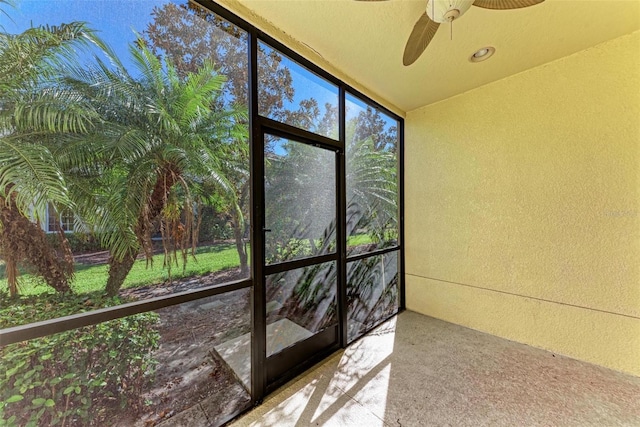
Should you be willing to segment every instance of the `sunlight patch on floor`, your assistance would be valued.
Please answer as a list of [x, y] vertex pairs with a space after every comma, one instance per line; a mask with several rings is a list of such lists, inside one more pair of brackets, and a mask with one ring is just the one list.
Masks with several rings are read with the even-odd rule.
[[391, 370], [391, 363], [386, 363], [385, 365], [376, 369], [377, 373], [372, 378], [366, 378], [354, 389], [350, 390], [349, 395], [356, 401], [365, 407], [375, 415], [383, 419], [386, 413], [387, 397], [389, 389]]
[[262, 419], [251, 424], [251, 426], [273, 426], [281, 424], [296, 425], [302, 416], [308, 403], [316, 388], [318, 381], [314, 380], [307, 385], [300, 389], [264, 415]]
[[383, 368], [389, 364], [389, 358], [393, 353], [395, 340], [396, 324], [396, 318], [394, 317], [359, 340], [353, 343], [345, 350], [338, 367], [332, 380], [331, 386], [339, 388], [348, 393], [355, 387], [362, 387], [360, 382], [367, 379], [370, 380]]
[[394, 318], [350, 346], [342, 352], [334, 355], [322, 365], [286, 386], [265, 401], [264, 405], [255, 409], [253, 416], [238, 420], [234, 425], [255, 427], [307, 425], [383, 427], [391, 370], [390, 357], [393, 353], [396, 327], [396, 319]]

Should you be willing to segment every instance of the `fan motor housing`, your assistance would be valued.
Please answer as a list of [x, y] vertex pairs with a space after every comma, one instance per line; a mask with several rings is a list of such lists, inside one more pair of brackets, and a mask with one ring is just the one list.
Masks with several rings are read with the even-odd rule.
[[474, 0], [429, 0], [426, 8], [426, 12], [430, 19], [439, 23], [445, 23], [453, 21], [463, 15], [473, 4]]

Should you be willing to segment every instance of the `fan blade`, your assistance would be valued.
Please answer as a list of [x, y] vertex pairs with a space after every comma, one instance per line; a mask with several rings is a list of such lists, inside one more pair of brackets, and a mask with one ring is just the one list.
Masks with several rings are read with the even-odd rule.
[[545, 0], [475, 0], [473, 4], [475, 6], [488, 9], [505, 10], [522, 8], [532, 6], [543, 2]]
[[406, 66], [410, 65], [418, 59], [424, 51], [434, 36], [440, 24], [431, 20], [425, 12], [416, 23], [410, 35], [406, 45], [403, 57], [403, 64]]

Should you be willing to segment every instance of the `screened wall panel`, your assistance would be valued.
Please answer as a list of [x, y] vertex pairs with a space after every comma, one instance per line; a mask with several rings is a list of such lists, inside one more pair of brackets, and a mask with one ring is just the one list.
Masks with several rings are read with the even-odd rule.
[[398, 152], [398, 122], [386, 114], [368, 105], [354, 96], [346, 95], [346, 140], [345, 144], [346, 160], [347, 241], [349, 256], [398, 245], [399, 228], [398, 215], [399, 203]]
[[[42, 39], [73, 31], [92, 37], [94, 42], [68, 41], [69, 54], [64, 56], [51, 49], [52, 60], [33, 63], [42, 72], [9, 82], [15, 90], [1, 91], [3, 105], [16, 106], [0, 113], [12, 120], [1, 122], [0, 135], [12, 138], [28, 150], [40, 150], [49, 163], [40, 167], [39, 176], [52, 176], [63, 188], [41, 189], [27, 201], [29, 215], [21, 215], [17, 205], [13, 222], [0, 225], [6, 232], [0, 240], [0, 295], [2, 309], [12, 312], [11, 326], [29, 323], [32, 306], [49, 305], [48, 318], [249, 278], [250, 220], [248, 97], [248, 33], [198, 4], [184, 1], [63, 0], [18, 2], [2, 8], [0, 30], [15, 38], [14, 50], [27, 49], [29, 34], [39, 31]], [[23, 110], [49, 124], [73, 120], [69, 112], [77, 112], [91, 122], [76, 130], [61, 124], [53, 127], [45, 137], [29, 137], [44, 124], [21, 116]], [[20, 193], [31, 194], [31, 179], [25, 175], [10, 184]], [[67, 292], [79, 296], [65, 303]], [[43, 115], [50, 110], [59, 122]], [[11, 57], [13, 50], [5, 49], [0, 54]], [[52, 198], [40, 209], [39, 200]], [[23, 248], [17, 243], [22, 230]]]
[[399, 268], [399, 250], [381, 255], [373, 256], [347, 263], [347, 292], [348, 314], [348, 341], [351, 342], [394, 314], [398, 313], [400, 293], [398, 276]]
[[334, 152], [291, 140], [271, 136], [272, 151], [265, 158], [265, 179], [264, 183], [265, 199], [265, 259], [268, 264], [336, 252], [336, 239], [335, 156]]
[[338, 87], [315, 74], [263, 42], [258, 42], [258, 112], [262, 116], [337, 140], [339, 128], [338, 115]]
[[329, 262], [292, 270], [267, 276], [266, 281], [267, 303], [267, 357], [283, 350], [298, 342], [308, 338], [330, 326], [338, 324], [337, 301], [337, 262]]
[[251, 364], [250, 293], [248, 288], [94, 325], [0, 347], [0, 419], [11, 425], [68, 425], [77, 426], [106, 425], [115, 426], [154, 425], [167, 420], [176, 425], [219, 425], [249, 405]]

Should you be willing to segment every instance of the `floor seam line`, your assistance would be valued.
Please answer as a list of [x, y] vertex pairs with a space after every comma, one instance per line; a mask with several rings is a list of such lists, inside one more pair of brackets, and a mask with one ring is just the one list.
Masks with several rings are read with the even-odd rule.
[[385, 420], [381, 418], [368, 407], [363, 403], [358, 400], [355, 396], [353, 396], [347, 392], [346, 392], [341, 388], [337, 386], [336, 387], [343, 391], [345, 395], [346, 395], [352, 400], [365, 409], [369, 413], [381, 421], [385, 426], [389, 425]]

